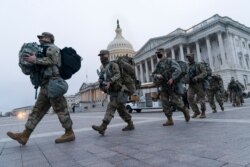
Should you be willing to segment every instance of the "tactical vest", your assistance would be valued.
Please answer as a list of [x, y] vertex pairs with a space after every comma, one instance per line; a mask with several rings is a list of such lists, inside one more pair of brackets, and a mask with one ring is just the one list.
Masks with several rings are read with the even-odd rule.
[[[114, 74], [113, 67], [115, 62], [109, 62], [106, 66], [101, 68], [101, 70], [99, 78], [100, 85], [99, 86], [103, 91], [103, 87], [105, 87], [105, 85], [108, 81], [109, 83], [110, 77], [111, 79]], [[120, 91], [122, 87], [121, 80], [122, 79], [119, 79], [117, 80], [113, 83], [112, 84], [109, 89], [107, 93], [112, 92], [116, 92]]]

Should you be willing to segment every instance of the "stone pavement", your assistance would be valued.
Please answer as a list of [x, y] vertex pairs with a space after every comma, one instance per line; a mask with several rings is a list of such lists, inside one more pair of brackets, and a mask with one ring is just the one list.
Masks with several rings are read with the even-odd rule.
[[244, 167], [250, 167], [250, 99], [247, 99], [243, 107], [233, 108], [230, 104], [226, 104], [224, 112], [212, 113], [209, 106], [207, 105], [208, 110], [207, 119], [193, 119], [188, 123], [185, 122], [181, 112], [174, 113], [174, 117], [175, 125], [171, 127], [163, 127], [162, 124], [166, 119], [162, 112], [145, 112], [132, 114], [136, 129], [129, 132], [122, 132], [121, 129], [126, 125], [117, 114], [107, 129], [105, 136], [101, 136], [90, 128], [92, 124], [100, 124], [105, 112], [97, 112], [77, 113], [71, 114], [74, 124], [74, 128], [77, 139], [73, 142], [61, 144], [55, 144], [53, 140], [64, 132], [60, 125], [56, 115], [46, 115], [35, 130], [26, 146], [22, 146], [16, 142], [11, 140], [6, 136], [6, 132], [10, 130], [15, 131], [23, 131], [25, 120], [19, 120], [15, 118], [0, 118], [0, 167], [100, 167], [112, 167], [116, 166], [127, 167], [160, 167]]

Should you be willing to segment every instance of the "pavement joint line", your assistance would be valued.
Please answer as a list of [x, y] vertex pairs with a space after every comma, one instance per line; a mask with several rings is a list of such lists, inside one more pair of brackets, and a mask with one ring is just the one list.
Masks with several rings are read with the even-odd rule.
[[[237, 123], [250, 124], [250, 119], [243, 119], [245, 120], [239, 119], [216, 119], [212, 118], [211, 120], [211, 118], [207, 118], [203, 119], [197, 118], [198, 119], [193, 119], [189, 122], [209, 122], [224, 123]], [[181, 120], [183, 119], [177, 118], [174, 120]]]
[[[30, 137], [30, 139], [35, 138], [44, 138], [42, 137], [56, 136], [61, 135], [65, 132], [61, 131], [57, 131], [53, 132], [45, 133], [35, 134]], [[158, 118], [159, 119], [155, 119], [140, 121], [134, 122], [134, 124], [139, 124], [153, 122], [163, 120], [165, 120], [165, 117], [164, 119]], [[92, 131], [94, 130], [90, 127], [86, 128], [74, 129], [74, 132], [81, 132]], [[116, 127], [125, 126], [123, 125], [127, 123], [116, 123], [118, 124], [113, 124], [109, 125], [109, 128]], [[1, 140], [0, 138], [0, 143], [13, 141], [15, 141], [9, 138], [2, 138]]]
[[[102, 116], [79, 116], [71, 115], [72, 118], [80, 119], [81, 118], [98, 118], [102, 119], [104, 117]], [[250, 108], [250, 106], [245, 106], [240, 107], [227, 109], [226, 108], [224, 112], [233, 111], [237, 110], [246, 109]], [[158, 119], [158, 117], [154, 118], [152, 117], [139, 117], [133, 116], [133, 120], [147, 119], [151, 120], [149, 119]], [[25, 125], [25, 123], [15, 123], [11, 124], [4, 124], [0, 125], [0, 127], [7, 126], [13, 126], [11, 125], [16, 126]], [[45, 123], [59, 121], [57, 120], [43, 120], [45, 121], [41, 121], [41, 123]], [[182, 115], [177, 115], [179, 116], [174, 116], [174, 118], [183, 117]], [[210, 111], [205, 113], [212, 113], [212, 111], [208, 110]], [[219, 110], [218, 110], [219, 112], [221, 111]]]
[[[189, 122], [208, 122], [225, 123], [245, 123], [250, 124], [250, 118], [249, 120], [231, 119], [212, 119], [208, 118], [204, 119], [199, 119], [193, 119]], [[53, 132], [45, 133], [35, 134], [30, 137], [31, 138], [41, 138], [45, 137], [61, 135], [64, 132], [62, 131], [57, 131]], [[140, 124], [147, 123], [164, 120], [166, 119], [165, 117], [159, 118], [154, 118], [156, 117], [148, 119], [141, 121], [137, 121], [133, 123], [135, 124]], [[74, 132], [83, 132], [90, 131], [94, 130], [90, 127], [86, 128], [74, 129]], [[124, 126], [124, 123], [116, 123], [118, 124], [113, 124], [109, 125], [109, 128]], [[0, 143], [13, 141], [12, 139], [8, 138], [2, 138], [1, 140], [0, 138]], [[183, 116], [174, 116], [174, 120], [178, 121], [183, 120]], [[140, 118], [143, 119], [145, 118]], [[132, 119], [134, 120], [134, 118]]]

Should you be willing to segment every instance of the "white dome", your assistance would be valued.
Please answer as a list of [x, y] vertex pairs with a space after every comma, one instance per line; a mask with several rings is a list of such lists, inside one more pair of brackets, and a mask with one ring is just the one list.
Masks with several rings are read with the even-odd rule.
[[124, 38], [122, 35], [122, 30], [119, 25], [119, 21], [117, 21], [117, 27], [115, 31], [116, 31], [116, 36], [113, 41], [110, 42], [107, 48], [110, 52], [111, 58], [111, 60], [115, 59], [118, 56], [122, 56], [126, 55], [133, 56], [134, 54], [134, 50], [130, 42], [125, 39]]

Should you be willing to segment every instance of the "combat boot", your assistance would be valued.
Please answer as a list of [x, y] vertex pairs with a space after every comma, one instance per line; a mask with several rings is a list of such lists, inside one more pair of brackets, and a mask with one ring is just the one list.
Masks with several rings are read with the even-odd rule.
[[194, 112], [192, 116], [192, 118], [196, 118], [199, 114], [200, 116], [200, 111], [196, 112]]
[[163, 126], [170, 126], [174, 125], [174, 123], [172, 117], [173, 116], [167, 116], [168, 121], [167, 119], [166, 123], [163, 124]]
[[213, 109], [212, 113], [216, 113], [218, 111], [215, 109]]
[[133, 121], [129, 120], [131, 121], [126, 122], [129, 124], [127, 126], [122, 129], [122, 131], [130, 131], [135, 129], [134, 124], [133, 126]]
[[224, 111], [224, 107], [222, 106], [220, 106], [222, 111]]
[[75, 136], [73, 130], [71, 129], [69, 130], [65, 130], [65, 134], [64, 134], [55, 140], [55, 143], [61, 143], [73, 141], [75, 140]]
[[183, 112], [185, 119], [186, 122], [189, 122], [190, 119], [189, 110], [185, 108], [185, 110]]
[[32, 130], [25, 129], [23, 132], [19, 133], [7, 132], [7, 135], [14, 140], [18, 141], [20, 144], [25, 145], [27, 142], [32, 132]]
[[97, 131], [102, 135], [104, 135], [106, 128], [107, 130], [107, 126], [108, 124], [104, 122], [99, 126], [96, 125], [92, 125], [92, 130], [93, 128], [96, 132]]
[[202, 111], [202, 112], [199, 118], [204, 119], [202, 118], [206, 118], [205, 111]]

